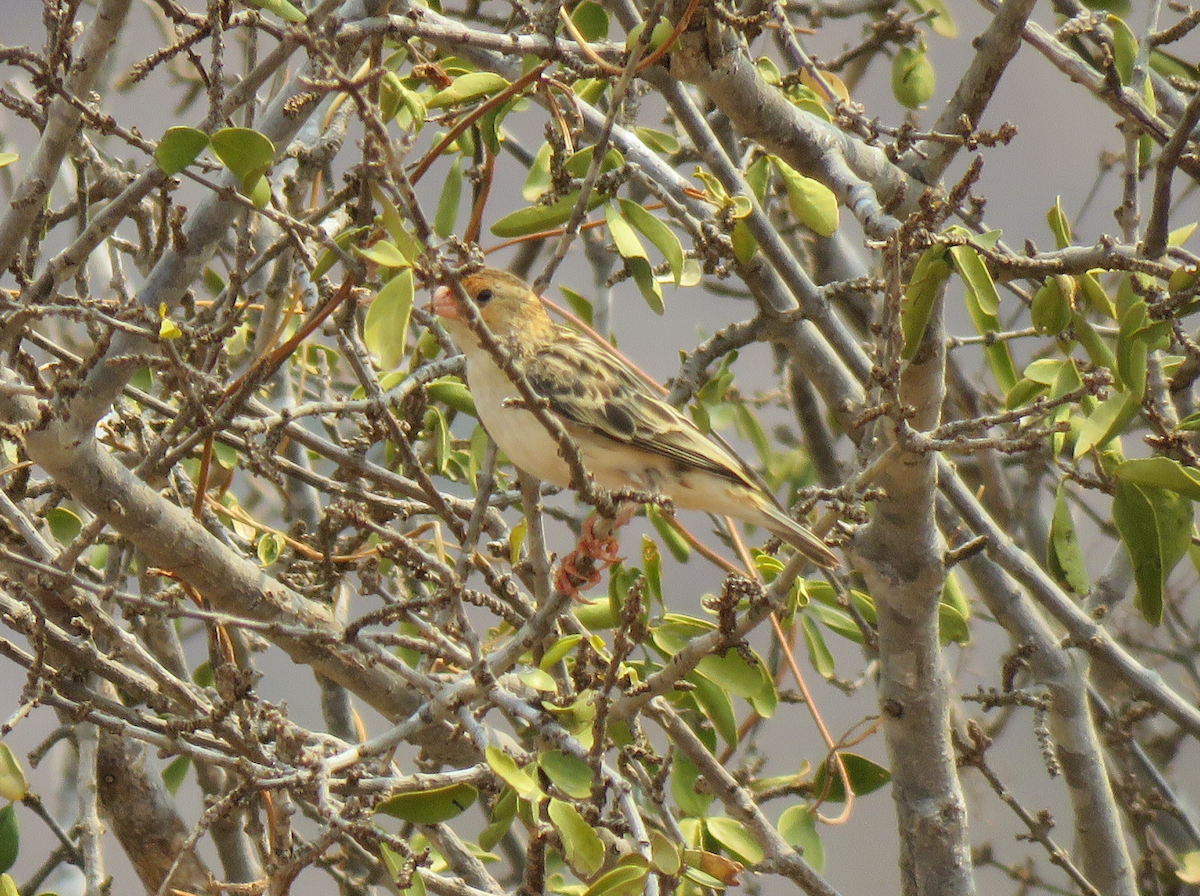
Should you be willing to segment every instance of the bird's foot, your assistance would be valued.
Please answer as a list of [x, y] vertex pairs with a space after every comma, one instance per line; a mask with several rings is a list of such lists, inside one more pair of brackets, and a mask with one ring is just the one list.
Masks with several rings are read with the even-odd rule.
[[618, 555], [619, 543], [615, 535], [616, 530], [630, 519], [633, 512], [632, 508], [627, 512], [623, 510], [615, 520], [599, 519], [599, 532], [597, 532], [597, 517], [589, 517], [583, 524], [582, 533], [574, 551], [563, 558], [556, 576], [555, 585], [558, 590], [578, 601], [583, 601], [580, 591], [590, 589], [601, 582], [603, 572], [621, 559]]

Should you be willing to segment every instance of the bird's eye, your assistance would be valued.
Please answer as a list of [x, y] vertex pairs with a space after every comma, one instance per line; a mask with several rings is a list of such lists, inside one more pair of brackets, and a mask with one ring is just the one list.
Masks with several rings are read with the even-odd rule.
[[493, 291], [489, 289], [483, 289], [475, 297], [477, 305], [481, 307], [486, 305], [493, 297]]

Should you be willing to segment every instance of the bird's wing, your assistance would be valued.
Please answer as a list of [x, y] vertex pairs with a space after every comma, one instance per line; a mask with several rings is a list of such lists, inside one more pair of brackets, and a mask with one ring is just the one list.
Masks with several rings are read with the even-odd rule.
[[597, 436], [665, 458], [688, 470], [706, 472], [758, 491], [758, 486], [737, 458], [703, 435], [681, 412], [652, 394], [646, 383], [615, 356], [586, 336], [560, 327], [560, 337], [542, 346], [521, 365], [533, 389], [549, 401], [552, 409], [565, 420]]

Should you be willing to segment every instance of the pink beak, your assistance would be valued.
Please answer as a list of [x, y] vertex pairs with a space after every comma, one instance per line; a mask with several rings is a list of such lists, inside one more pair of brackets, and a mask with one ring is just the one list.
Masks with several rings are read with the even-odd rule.
[[458, 300], [450, 287], [442, 285], [435, 289], [432, 295], [432, 310], [439, 316], [452, 320], [462, 320], [463, 316], [460, 309]]

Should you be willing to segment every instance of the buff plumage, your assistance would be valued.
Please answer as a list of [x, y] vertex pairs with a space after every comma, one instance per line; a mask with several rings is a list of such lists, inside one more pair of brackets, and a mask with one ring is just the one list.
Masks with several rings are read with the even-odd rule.
[[[814, 534], [788, 517], [734, 454], [703, 434], [688, 418], [654, 394], [644, 380], [614, 354], [587, 335], [552, 321], [540, 300], [522, 280], [506, 272], [487, 268], [463, 278], [462, 285], [479, 309], [482, 318], [536, 393], [542, 396], [578, 446], [582, 463], [600, 486], [615, 490], [627, 488], [663, 494], [681, 508], [730, 516], [771, 530], [818, 566], [837, 566], [837, 556]], [[554, 439], [532, 413], [520, 406], [518, 389], [471, 330], [452, 290], [444, 285], [434, 291], [433, 308], [466, 358], [468, 382], [483, 426], [515, 465], [537, 478], [561, 487], [569, 485], [570, 473]]]

